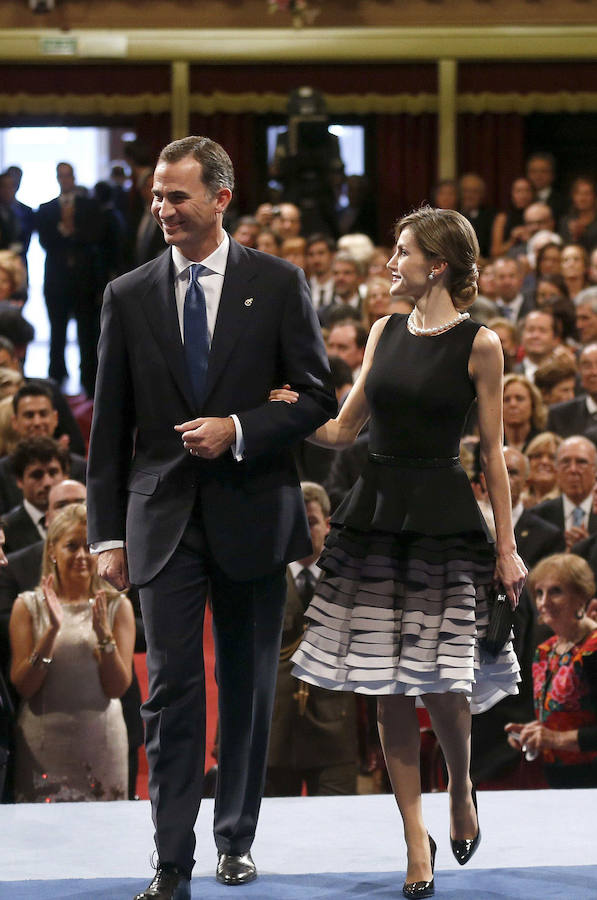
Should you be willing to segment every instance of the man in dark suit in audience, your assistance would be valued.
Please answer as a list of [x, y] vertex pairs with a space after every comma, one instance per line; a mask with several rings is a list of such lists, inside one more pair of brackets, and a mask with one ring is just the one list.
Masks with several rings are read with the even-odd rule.
[[[284, 608], [286, 563], [309, 554], [311, 546], [303, 502], [290, 448], [334, 414], [337, 406], [330, 382], [327, 358], [303, 271], [285, 261], [241, 246], [226, 234], [221, 223], [235, 184], [231, 161], [221, 146], [206, 138], [191, 136], [164, 147], [154, 173], [154, 212], [170, 248], [158, 258], [109, 284], [104, 295], [98, 375], [88, 469], [88, 538], [98, 557], [98, 572], [120, 590], [131, 580], [138, 585], [147, 639], [150, 695], [143, 708], [150, 773], [149, 781], [159, 860], [156, 877], [137, 900], [187, 900], [190, 896], [195, 822], [202, 794], [205, 729], [203, 618], [208, 586], [213, 610], [218, 681], [220, 738], [214, 829], [218, 854], [216, 878], [227, 886], [247, 883], [258, 875], [250, 853], [262, 793]], [[270, 389], [288, 382], [300, 395], [296, 404], [268, 403]]]
[[491, 251], [492, 228], [496, 213], [495, 209], [486, 205], [486, 186], [484, 181], [476, 172], [463, 174], [459, 181], [460, 211], [471, 223], [477, 236], [482, 257], [489, 258]]
[[556, 460], [557, 483], [562, 495], [555, 499], [543, 501], [532, 509], [536, 515], [559, 528], [564, 535], [567, 549], [590, 534], [597, 532], [597, 516], [593, 511], [593, 493], [596, 477], [597, 450], [594, 444], [584, 436], [573, 436], [564, 440], [558, 449]]
[[11, 461], [18, 485], [23, 494], [23, 502], [6, 514], [4, 521], [5, 549], [8, 554], [45, 539], [47, 532], [45, 517], [48, 506], [49, 489], [69, 475], [68, 453], [49, 437], [39, 437], [19, 442], [11, 455]]
[[[51, 391], [45, 385], [34, 382], [29, 382], [21, 387], [13, 397], [13, 408], [12, 427], [21, 440], [43, 437], [54, 438], [58, 422], [58, 416], [53, 404]], [[0, 512], [7, 512], [22, 502], [22, 492], [15, 477], [10, 456], [0, 458]], [[57, 442], [64, 447], [69, 459], [69, 472], [74, 479], [84, 483], [86, 478], [86, 462], [84, 458], [68, 451], [68, 440], [62, 439]]]
[[36, 220], [40, 244], [46, 252], [44, 290], [51, 330], [50, 345], [49, 376], [61, 384], [67, 375], [64, 354], [68, 321], [73, 316], [76, 320], [81, 359], [81, 382], [89, 398], [93, 396], [96, 366], [96, 347], [99, 328], [99, 316], [97, 270], [97, 246], [101, 236], [102, 220], [99, 206], [94, 198], [83, 196], [76, 185], [73, 167], [68, 163], [62, 162], [57, 165], [56, 175], [61, 195], [39, 207]]
[[589, 435], [592, 441], [597, 442], [597, 343], [590, 343], [582, 350], [579, 360], [579, 372], [583, 389], [586, 393], [571, 400], [553, 405], [550, 409], [548, 415], [547, 429], [556, 433], [565, 438], [574, 435]]
[[302, 488], [314, 552], [303, 559], [290, 563], [287, 570], [287, 594], [269, 753], [265, 796], [301, 796], [304, 781], [310, 796], [352, 794], [356, 792], [357, 757], [356, 710], [355, 695], [341, 691], [331, 691], [302, 682], [293, 676], [291, 657], [302, 637], [305, 625], [304, 613], [311, 599], [321, 571], [317, 564], [329, 527], [330, 500], [321, 486], [311, 482], [302, 482]]
[[536, 308], [534, 294], [523, 292], [523, 285], [526, 269], [520, 260], [503, 256], [496, 259], [493, 265], [494, 269], [497, 294], [496, 303], [498, 314], [512, 322], [516, 323], [525, 318], [528, 313]]

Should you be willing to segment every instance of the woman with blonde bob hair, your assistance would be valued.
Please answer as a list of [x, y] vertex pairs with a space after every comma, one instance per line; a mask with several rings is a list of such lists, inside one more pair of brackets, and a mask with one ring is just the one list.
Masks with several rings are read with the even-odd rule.
[[43, 550], [41, 582], [37, 589], [18, 595], [9, 621], [12, 658], [10, 678], [23, 700], [17, 722], [15, 746], [15, 795], [18, 802], [43, 802], [127, 799], [128, 793], [128, 741], [120, 699], [131, 682], [135, 626], [131, 602], [98, 577], [95, 559], [87, 548], [86, 505], [78, 503], [67, 506], [51, 523]]
[[[307, 613], [308, 627], [294, 658], [296, 677], [315, 685], [378, 696], [378, 725], [388, 770], [403, 821], [408, 861], [403, 895], [420, 899], [434, 894], [435, 842], [427, 833], [421, 809], [420, 734], [415, 701], [425, 704], [443, 751], [449, 774], [451, 850], [462, 866], [472, 857], [481, 835], [470, 771], [471, 712], [481, 712], [517, 690], [518, 664], [509, 641], [495, 660], [483, 659], [476, 645], [487, 629], [489, 598], [494, 577], [502, 582], [515, 608], [527, 572], [515, 549], [507, 474], [502, 449], [502, 387], [503, 359], [499, 338], [464, 312], [477, 297], [477, 238], [468, 220], [453, 210], [424, 207], [400, 220], [396, 229], [396, 250], [389, 262], [392, 298], [413, 297], [416, 307], [408, 314], [393, 314], [377, 320], [371, 328], [361, 372], [337, 418], [322, 425], [311, 439], [333, 449], [351, 444], [369, 418], [369, 456], [359, 480], [332, 517], [332, 528], [318, 565], [324, 570]], [[476, 396], [478, 403], [481, 458], [496, 523], [496, 550], [458, 457], [465, 418]], [[286, 388], [270, 393], [270, 398], [294, 403], [299, 395]]]
[[595, 593], [595, 579], [587, 561], [570, 552], [546, 557], [534, 567], [529, 577], [529, 591], [537, 609], [539, 620], [551, 628], [554, 635], [537, 647], [533, 667], [533, 685], [535, 720], [527, 723], [508, 723], [505, 727], [510, 745], [532, 755], [541, 754], [546, 778], [550, 786], [556, 788], [597, 787], [597, 623], [587, 615], [587, 607]]
[[524, 452], [532, 439], [545, 429], [547, 418], [547, 412], [539, 389], [522, 374], [510, 373], [504, 377], [503, 387], [504, 433], [506, 444]]
[[562, 437], [552, 432], [546, 431], [539, 434], [530, 441], [526, 450], [526, 455], [529, 462], [529, 473], [527, 478], [526, 487], [521, 496], [522, 501], [525, 508], [530, 508], [545, 500], [554, 499], [561, 495], [557, 485], [556, 461], [558, 448], [562, 442]]

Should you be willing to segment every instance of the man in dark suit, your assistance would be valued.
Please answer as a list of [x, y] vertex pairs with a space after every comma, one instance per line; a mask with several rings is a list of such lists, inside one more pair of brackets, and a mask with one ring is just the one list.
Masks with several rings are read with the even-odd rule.
[[69, 472], [68, 453], [49, 437], [40, 437], [19, 441], [10, 458], [18, 486], [22, 492], [23, 502], [4, 516], [5, 547], [6, 553], [11, 553], [35, 543], [41, 539], [45, 539], [47, 531], [45, 517], [48, 507], [48, 499], [50, 488], [68, 476]]
[[[213, 607], [219, 700], [220, 748], [214, 829], [218, 854], [217, 879], [225, 884], [245, 884], [257, 875], [250, 854], [263, 787], [284, 605], [286, 563], [312, 552], [304, 505], [289, 447], [336, 413], [326, 355], [303, 272], [288, 262], [240, 246], [223, 231], [222, 218], [232, 196], [234, 174], [228, 154], [208, 138], [191, 137], [171, 143], [162, 151], [155, 171], [153, 211], [172, 250], [110, 284], [104, 296], [97, 388], [88, 467], [89, 539], [98, 557], [98, 572], [122, 590], [130, 580], [138, 585], [148, 647], [149, 697], [143, 708], [150, 773], [150, 792], [159, 860], [156, 878], [138, 898], [188, 899], [195, 841], [193, 830], [201, 797], [205, 738], [205, 713], [202, 626], [208, 584]], [[269, 390], [287, 382], [300, 393], [298, 403], [268, 402]]]
[[461, 176], [459, 181], [460, 211], [471, 223], [477, 236], [482, 257], [489, 258], [491, 254], [491, 246], [492, 228], [496, 213], [495, 209], [485, 205], [486, 193], [486, 186], [484, 180], [476, 173], [470, 172]]
[[559, 528], [564, 535], [567, 549], [597, 531], [597, 516], [593, 511], [593, 495], [596, 477], [597, 449], [590, 440], [582, 436], [572, 436], [563, 441], [557, 452], [556, 463], [557, 485], [561, 492], [561, 496], [555, 499], [543, 501], [532, 509], [536, 515]]
[[331, 691], [302, 682], [293, 676], [291, 657], [302, 637], [305, 625], [304, 614], [313, 595], [321, 571], [317, 564], [329, 527], [330, 501], [322, 486], [312, 482], [301, 483], [310, 530], [313, 550], [306, 558], [290, 563], [287, 570], [287, 594], [266, 780], [266, 796], [301, 796], [303, 781], [310, 796], [352, 794], [356, 793], [357, 755], [356, 706], [354, 694], [341, 691]]
[[533, 292], [523, 293], [523, 283], [526, 272], [526, 268], [520, 260], [502, 256], [495, 260], [494, 267], [497, 295], [496, 303], [498, 315], [505, 318], [514, 323], [518, 322], [525, 318], [527, 314], [536, 308]]
[[[31, 381], [22, 386], [13, 397], [13, 408], [12, 427], [18, 437], [23, 440], [40, 437], [54, 438], [58, 423], [58, 415], [53, 403], [53, 398], [50, 388], [44, 384]], [[0, 512], [7, 512], [21, 503], [23, 494], [16, 480], [10, 455], [0, 459]], [[84, 483], [86, 478], [86, 462], [83, 457], [67, 451], [69, 459], [68, 468], [73, 478]], [[58, 442], [66, 448], [68, 444], [68, 439], [63, 439]]]
[[574, 435], [588, 435], [595, 444], [597, 440], [597, 343], [590, 343], [582, 350], [579, 360], [579, 372], [583, 389], [586, 393], [571, 400], [553, 405], [549, 410], [547, 428], [565, 438]]
[[96, 348], [99, 319], [97, 272], [97, 245], [101, 235], [102, 219], [99, 206], [94, 198], [83, 196], [76, 186], [73, 167], [67, 162], [57, 164], [57, 177], [60, 187], [60, 196], [40, 206], [36, 219], [40, 243], [46, 253], [44, 281], [44, 293], [51, 327], [50, 346], [49, 376], [61, 384], [67, 374], [64, 356], [67, 324], [73, 315], [77, 322], [77, 332], [81, 358], [81, 383], [89, 398], [93, 396], [96, 366]]

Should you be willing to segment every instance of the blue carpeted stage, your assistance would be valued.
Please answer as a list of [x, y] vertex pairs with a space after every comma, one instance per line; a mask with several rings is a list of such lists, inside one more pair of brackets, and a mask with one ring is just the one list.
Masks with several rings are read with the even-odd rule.
[[[451, 855], [448, 838], [447, 794], [424, 795], [426, 822], [438, 845], [436, 868], [436, 895], [439, 900], [589, 900], [597, 899], [597, 842], [595, 838], [597, 791], [565, 791], [488, 792], [479, 794], [479, 812], [483, 836], [478, 852], [466, 868], [460, 868]], [[398, 814], [391, 796], [277, 799], [265, 800], [253, 854], [262, 876], [255, 883], [233, 890], [236, 900], [362, 900], [397, 900], [404, 877], [405, 853]], [[148, 803], [108, 803], [0, 806], [0, 850], [1, 868], [0, 897], [15, 900], [63, 900], [82, 897], [91, 900], [128, 900], [149, 881], [152, 832]], [[213, 875], [216, 857], [211, 832], [213, 801], [203, 803], [197, 826], [197, 862], [193, 882], [193, 899], [211, 900], [230, 896], [230, 889], [216, 884]]]

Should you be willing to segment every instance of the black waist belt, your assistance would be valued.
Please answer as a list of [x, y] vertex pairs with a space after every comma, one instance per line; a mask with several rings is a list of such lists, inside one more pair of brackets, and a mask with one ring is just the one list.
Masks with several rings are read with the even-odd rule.
[[369, 459], [375, 463], [400, 467], [411, 468], [444, 468], [453, 467], [459, 464], [460, 460], [459, 456], [451, 457], [422, 458], [402, 457], [369, 452]]

